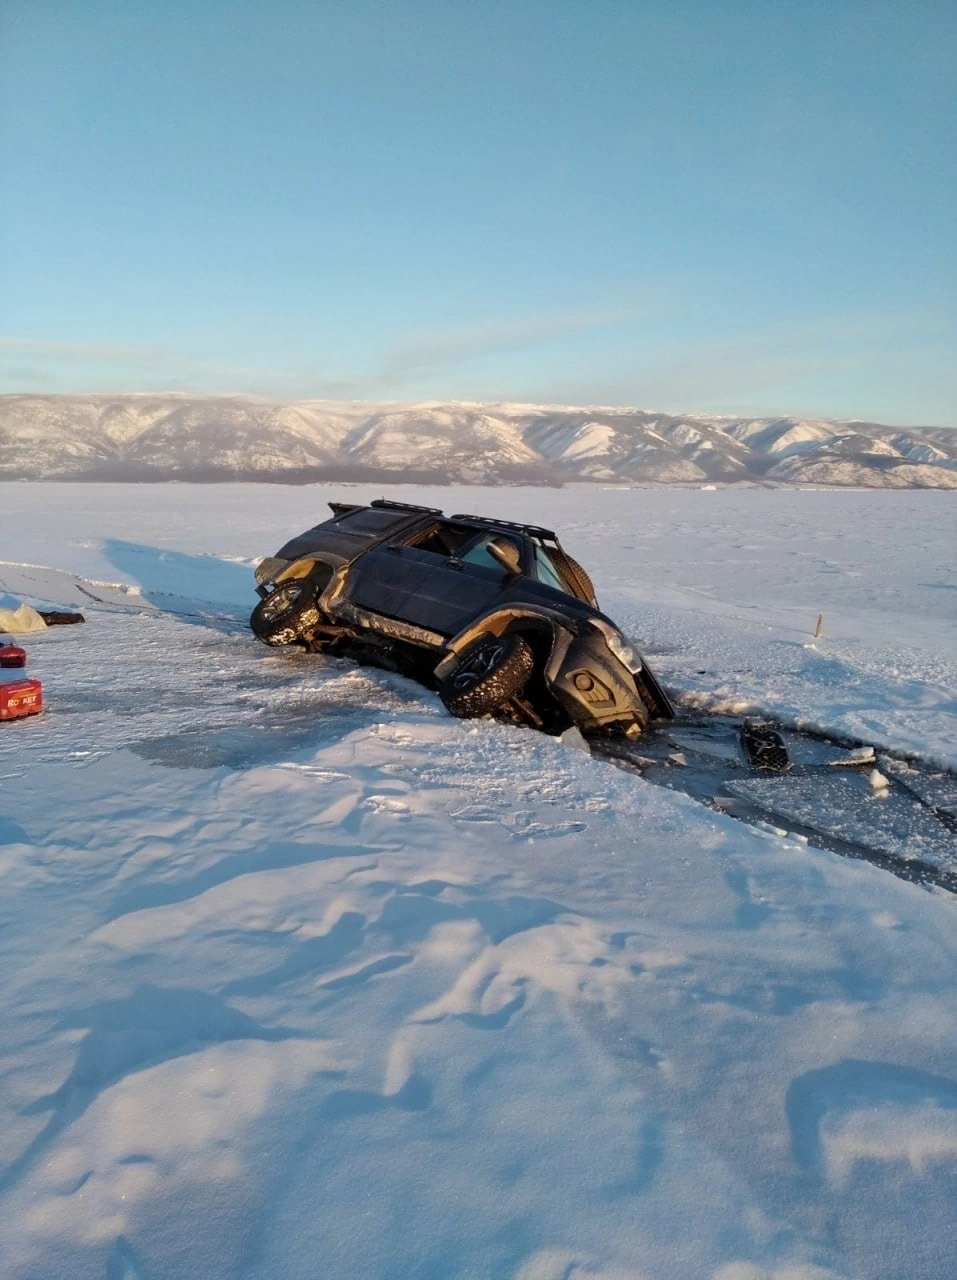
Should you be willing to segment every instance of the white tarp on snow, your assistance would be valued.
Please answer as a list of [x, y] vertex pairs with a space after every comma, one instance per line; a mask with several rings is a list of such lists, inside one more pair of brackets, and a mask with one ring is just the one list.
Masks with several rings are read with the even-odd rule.
[[22, 603], [15, 607], [0, 603], [0, 635], [7, 634], [27, 634], [45, 630], [47, 625], [40, 614], [30, 604]]

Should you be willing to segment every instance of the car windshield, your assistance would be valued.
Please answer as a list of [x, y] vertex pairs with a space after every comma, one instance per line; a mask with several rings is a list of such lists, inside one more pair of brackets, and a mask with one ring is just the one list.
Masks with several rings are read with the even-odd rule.
[[540, 581], [566, 594], [571, 594], [568, 586], [563, 580], [557, 568], [545, 548], [535, 544], [534, 549], [534, 577]]

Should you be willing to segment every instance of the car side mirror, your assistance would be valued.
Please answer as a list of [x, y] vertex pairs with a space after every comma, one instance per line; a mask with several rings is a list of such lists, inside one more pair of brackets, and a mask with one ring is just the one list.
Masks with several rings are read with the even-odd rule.
[[487, 549], [492, 558], [512, 575], [519, 575], [521, 571], [521, 557], [519, 549], [511, 540], [504, 538], [493, 538], [487, 544]]

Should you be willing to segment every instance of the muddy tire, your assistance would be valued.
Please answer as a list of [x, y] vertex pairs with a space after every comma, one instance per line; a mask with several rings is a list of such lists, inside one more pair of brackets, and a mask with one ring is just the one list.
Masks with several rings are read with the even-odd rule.
[[534, 660], [530, 646], [518, 635], [506, 634], [500, 637], [486, 636], [467, 650], [439, 688], [440, 696], [449, 713], [459, 718], [476, 718], [492, 713], [521, 691], [532, 673]]
[[596, 598], [593, 584], [588, 574], [582, 566], [565, 552], [559, 548], [548, 547], [549, 554], [557, 566], [576, 586], [579, 590], [590, 602], [594, 602]]
[[305, 577], [286, 580], [256, 605], [250, 617], [250, 628], [257, 637], [269, 646], [280, 647], [300, 641], [320, 622], [322, 616], [316, 600], [331, 574], [324, 565]]

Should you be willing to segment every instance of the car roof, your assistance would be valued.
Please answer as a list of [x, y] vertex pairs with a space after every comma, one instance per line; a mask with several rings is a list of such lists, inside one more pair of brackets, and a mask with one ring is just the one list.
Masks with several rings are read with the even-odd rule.
[[456, 514], [447, 518], [458, 522], [485, 528], [500, 529], [504, 531], [522, 534], [535, 539], [557, 543], [558, 539], [554, 532], [541, 526], [467, 514]]
[[[369, 504], [372, 508], [416, 515], [428, 515], [482, 528], [499, 529], [521, 534], [545, 541], [558, 542], [557, 536], [552, 530], [536, 525], [464, 513], [457, 513], [446, 517], [441, 509], [385, 499], [375, 499]], [[360, 509], [362, 504], [329, 503], [335, 514], [343, 514], [347, 511]]]

